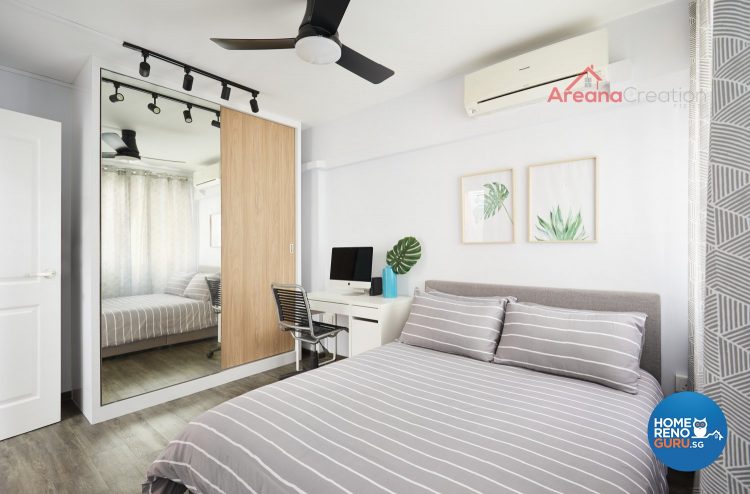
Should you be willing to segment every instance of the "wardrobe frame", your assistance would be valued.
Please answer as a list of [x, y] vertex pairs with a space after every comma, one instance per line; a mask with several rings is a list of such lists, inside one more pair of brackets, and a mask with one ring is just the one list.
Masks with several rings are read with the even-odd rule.
[[[72, 211], [72, 234], [73, 254], [70, 268], [72, 276], [72, 333], [71, 337], [72, 361], [72, 398], [90, 423], [98, 423], [263, 372], [295, 361], [295, 350], [223, 370], [214, 374], [107, 404], [101, 405], [100, 312], [100, 230], [101, 77], [103, 69], [181, 92], [181, 72], [160, 66], [147, 80], [139, 76], [136, 62], [125, 65], [91, 56], [74, 81], [75, 99], [73, 103], [76, 126], [73, 130], [77, 143], [73, 150]], [[262, 111], [255, 116], [293, 128], [295, 132], [295, 277], [298, 284], [301, 277], [301, 121]], [[250, 107], [244, 99], [237, 103], [221, 100], [217, 92], [212, 93], [196, 89], [190, 94], [223, 107], [250, 114]]]

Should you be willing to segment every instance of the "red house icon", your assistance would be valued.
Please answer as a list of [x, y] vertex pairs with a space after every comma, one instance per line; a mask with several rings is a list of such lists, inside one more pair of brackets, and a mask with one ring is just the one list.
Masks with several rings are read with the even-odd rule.
[[596, 80], [596, 87], [598, 90], [599, 84], [602, 80], [602, 77], [597, 74], [592, 65], [585, 68], [566, 88], [566, 92], [572, 90], [579, 82], [582, 78], [588, 75], [592, 77]]

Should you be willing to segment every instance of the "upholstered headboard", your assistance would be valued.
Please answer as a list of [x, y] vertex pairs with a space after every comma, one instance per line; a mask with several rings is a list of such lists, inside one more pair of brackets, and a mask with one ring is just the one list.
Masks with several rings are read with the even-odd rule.
[[647, 314], [645, 341], [641, 358], [641, 367], [661, 382], [661, 319], [660, 298], [658, 294], [632, 292], [568, 289], [472, 283], [432, 280], [427, 280], [424, 288], [430, 288], [447, 293], [470, 296], [504, 295], [515, 296], [521, 301], [566, 308], [611, 311], [637, 311]]

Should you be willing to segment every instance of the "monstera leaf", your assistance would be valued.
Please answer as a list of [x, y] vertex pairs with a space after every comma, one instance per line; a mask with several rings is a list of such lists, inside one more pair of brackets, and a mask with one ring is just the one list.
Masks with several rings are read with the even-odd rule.
[[538, 216], [536, 228], [537, 232], [535, 239], [539, 241], [581, 241], [587, 239], [588, 236], [582, 223], [582, 219], [580, 211], [574, 218], [570, 210], [567, 216], [564, 220], [559, 205], [557, 208], [550, 211], [548, 220]]
[[500, 211], [503, 208], [512, 224], [513, 220], [504, 202], [509, 198], [510, 193], [506, 185], [496, 182], [492, 182], [483, 185], [484, 189], [484, 219], [486, 220], [492, 217]]
[[421, 244], [413, 237], [409, 236], [403, 238], [396, 243], [391, 250], [388, 251], [386, 257], [387, 264], [391, 266], [393, 270], [396, 274], [406, 274], [417, 262], [421, 257]]

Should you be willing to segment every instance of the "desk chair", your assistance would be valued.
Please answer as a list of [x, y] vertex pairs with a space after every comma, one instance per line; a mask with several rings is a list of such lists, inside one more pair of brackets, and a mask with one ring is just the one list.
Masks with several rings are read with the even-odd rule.
[[[207, 276], [206, 280], [209, 290], [211, 306], [212, 309], [215, 314], [221, 314], [221, 281], [220, 277], [214, 276]], [[219, 324], [218, 342], [216, 346], [207, 353], [207, 358], [211, 359], [215, 353], [221, 351], [221, 335], [220, 333], [221, 329]]]
[[[278, 311], [279, 327], [282, 331], [290, 331], [295, 340], [302, 342], [313, 344], [314, 348], [314, 361], [313, 368], [333, 362], [337, 357], [337, 336], [339, 332], [346, 331], [347, 327], [313, 321], [306, 290], [301, 286], [292, 284], [272, 284], [272, 290]], [[318, 345], [324, 338], [334, 338], [334, 348], [332, 358], [319, 363], [318, 354]]]

